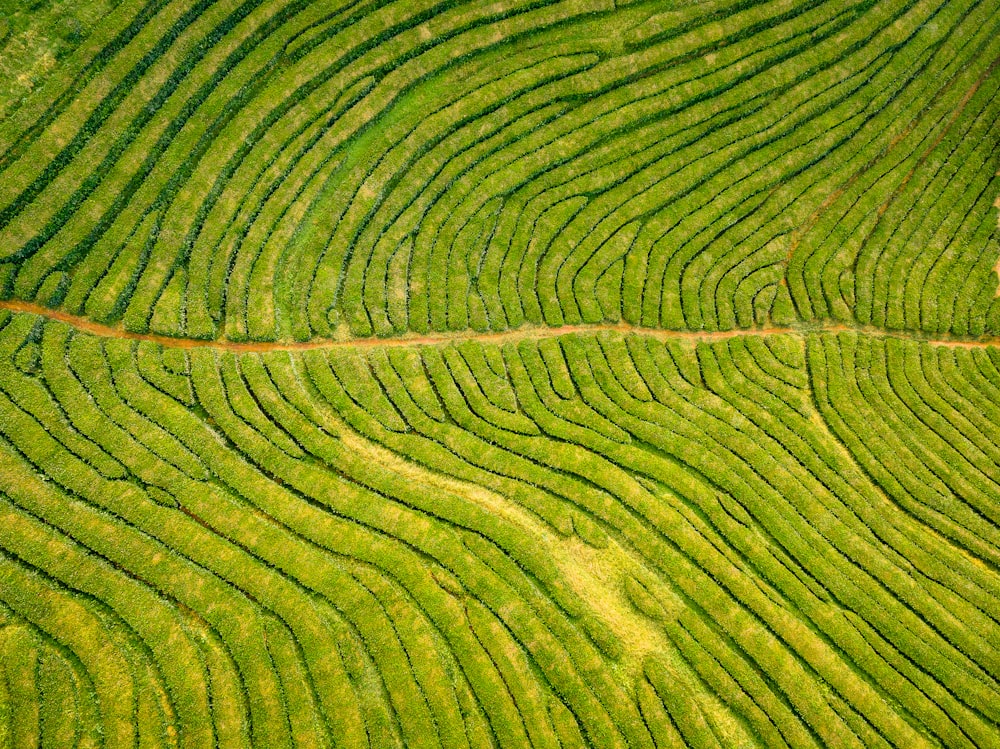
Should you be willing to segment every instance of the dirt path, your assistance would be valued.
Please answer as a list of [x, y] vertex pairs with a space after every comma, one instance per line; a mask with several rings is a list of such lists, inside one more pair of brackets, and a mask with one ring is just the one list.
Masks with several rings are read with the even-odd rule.
[[741, 336], [763, 336], [781, 334], [835, 333], [853, 331], [868, 335], [922, 341], [933, 345], [972, 348], [1000, 346], [1000, 336], [985, 336], [979, 337], [924, 333], [919, 331], [891, 331], [874, 327], [833, 322], [804, 323], [793, 326], [740, 329], [724, 331], [688, 331], [645, 328], [625, 323], [611, 324], [580, 324], [555, 327], [533, 326], [504, 331], [481, 333], [469, 331], [447, 332], [425, 335], [409, 334], [388, 338], [318, 339], [303, 341], [243, 342], [220, 339], [210, 340], [174, 337], [152, 333], [138, 333], [100, 323], [59, 310], [20, 300], [0, 300], [0, 309], [36, 315], [68, 324], [78, 330], [100, 337], [153, 342], [168, 347], [189, 349], [208, 347], [239, 352], [293, 351], [355, 347], [369, 348], [378, 347], [427, 346], [467, 340], [498, 343], [545, 338], [575, 333], [613, 332], [639, 334], [666, 341], [713, 342]]

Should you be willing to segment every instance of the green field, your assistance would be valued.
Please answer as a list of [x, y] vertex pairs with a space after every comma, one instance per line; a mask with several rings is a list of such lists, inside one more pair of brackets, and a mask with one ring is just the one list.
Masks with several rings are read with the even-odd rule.
[[0, 749], [301, 748], [440, 749], [1000, 747], [1000, 0], [0, 0]]

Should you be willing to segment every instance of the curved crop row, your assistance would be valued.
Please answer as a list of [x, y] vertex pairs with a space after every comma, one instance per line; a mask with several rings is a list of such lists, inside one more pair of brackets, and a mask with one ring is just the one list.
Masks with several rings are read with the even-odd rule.
[[[183, 745], [480, 746], [825, 746], [997, 746], [1000, 614], [994, 511], [988, 499], [1000, 480], [1000, 448], [991, 429], [1000, 364], [987, 350], [946, 349], [858, 335], [740, 337], [695, 347], [609, 333], [506, 343], [237, 354], [205, 348], [186, 352], [121, 340], [97, 339], [17, 314], [3, 328], [2, 458], [8, 483], [2, 544], [6, 568], [18, 581], [2, 599], [25, 635], [60, 654], [56, 689], [75, 700], [78, 730], [124, 730], [114, 710], [140, 709], [141, 721], [127, 724], [155, 743], [165, 727]], [[32, 574], [110, 634], [103, 647], [40, 617], [27, 595]], [[103, 691], [111, 667], [122, 668], [133, 694]], [[918, 451], [926, 476], [899, 467], [904, 450]], [[893, 424], [898, 446], [874, 430], [852, 424]]]
[[1000, 39], [995, 2], [890, 2], [726, 3], [663, 11], [654, 3], [510, 3], [410, 2], [342, 4], [249, 0], [235, 5], [177, 0], [108, 15], [102, 50], [80, 49], [70, 66], [0, 126], [0, 273], [5, 293], [127, 327], [192, 337], [266, 340], [569, 324], [624, 320], [640, 326], [715, 330], [830, 317], [886, 327], [977, 335], [997, 330], [994, 197], [1000, 192], [996, 123], [1000, 120]]
[[[551, 0], [85, 0], [0, 14], [0, 748], [677, 749], [867, 747], [1000, 749], [1000, 228], [1000, 0]], [[52, 67], [33, 63], [61, 18], [78, 19]], [[30, 94], [10, 99], [11, 79]]]

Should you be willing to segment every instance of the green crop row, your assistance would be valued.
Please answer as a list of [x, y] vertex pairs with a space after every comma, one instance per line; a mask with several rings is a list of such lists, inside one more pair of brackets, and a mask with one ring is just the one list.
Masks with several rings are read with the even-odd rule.
[[[13, 315], [0, 338], [5, 365], [4, 433], [26, 469], [42, 467], [55, 484], [49, 494], [11, 493], [12, 522], [69, 537], [100, 565], [130, 575], [131, 599], [96, 573], [84, 590], [130, 622], [131, 639], [162, 677], [170, 714], [143, 707], [143, 725], [186, 724], [193, 704], [178, 685], [185, 669], [198, 668], [213, 697], [206, 730], [237, 743], [266, 738], [277, 746], [303, 735], [316, 744], [464, 745], [485, 732], [502, 745], [550, 745], [579, 736], [594, 744], [642, 746], [679, 740], [724, 745], [742, 731], [779, 746], [921, 741], [913, 727], [953, 746], [989, 745], [997, 722], [992, 641], [1000, 602], [993, 575], [967, 558], [990, 549], [985, 523], [960, 525], [955, 512], [939, 538], [927, 536], [914, 509], [930, 495], [911, 496], [884, 451], [858, 452], [872, 430], [845, 432], [843, 414], [897, 424], [895, 436], [913, 450], [962, 450], [972, 461], [925, 462], [924, 490], [972, 502], [989, 492], [999, 454], [988, 428], [1000, 368], [986, 353], [850, 336], [736, 339], [693, 348], [637, 336], [571, 336], [493, 346], [471, 342], [433, 347], [237, 354], [205, 348], [171, 352], [151, 344], [108, 340], [99, 347], [64, 326]], [[601, 609], [564, 572], [577, 537], [588, 554], [626, 553], [677, 596], [676, 605], [621, 580], [623, 602], [676, 646], [691, 670], [684, 700], [660, 666], [647, 666], [643, 682], [625, 688], [613, 673], [636, 675], [637, 655], [621, 645], [621, 616]], [[128, 617], [139, 590], [168, 612], [183, 604], [189, 665], [164, 661], [169, 617], [155, 630]], [[39, 544], [29, 563], [59, 578], [67, 568]], [[7, 538], [3, 548], [28, 560], [24, 529]], [[51, 491], [73, 498], [71, 511], [58, 505]], [[128, 665], [140, 684], [147, 673], [133, 658]], [[803, 684], [829, 684], [830, 695]]]
[[[0, 746], [87, 747], [613, 748], [714, 747], [1000, 747], [1000, 362], [995, 199], [1000, 189], [1000, 19], [996, 0], [708, 0], [695, 4], [613, 0], [493, 1], [121, 0], [70, 57], [37, 74], [41, 84], [0, 123], [0, 493]], [[16, 52], [0, 16], [0, 50]], [[47, 317], [14, 310], [54, 307]]]
[[[715, 328], [765, 321], [778, 290], [788, 246], [787, 208], [806, 217], [817, 176], [835, 178], [825, 157], [845, 146], [852, 165], [877, 153], [888, 136], [874, 129], [880, 115], [859, 113], [862, 91], [878, 88], [892, 102], [887, 86], [906, 57], [935, 60], [956, 27], [975, 23], [970, 10], [924, 5], [841, 10], [824, 3], [762, 22], [741, 12], [718, 69], [707, 73], [693, 51], [711, 48], [714, 31], [643, 41], [621, 59], [600, 59], [603, 48], [583, 33], [601, 22], [580, 8], [510, 8], [501, 20], [462, 7], [434, 8], [439, 45], [429, 48], [412, 25], [427, 9], [376, 34], [376, 18], [290, 6], [278, 9], [242, 7], [227, 17], [182, 15], [150, 56], [125, 76], [160, 86], [154, 100], [170, 105], [153, 116], [118, 83], [99, 109], [122, 119], [121, 135], [96, 133], [63, 150], [72, 161], [21, 194], [12, 216], [55, 184], [66, 195], [83, 153], [105, 159], [61, 211], [79, 214], [31, 239], [43, 252], [23, 265], [16, 286], [24, 293], [43, 284], [44, 297], [110, 320], [124, 314], [128, 328], [210, 336], [220, 322], [229, 337], [330, 334], [341, 319], [357, 334], [413, 329], [515, 326], [525, 320], [554, 323], [624, 317], [635, 322]], [[145, 161], [95, 226], [82, 207], [117, 186], [117, 163]], [[491, 48], [507, 38], [537, 39], [539, 45], [493, 66]], [[206, 40], [172, 71], [160, 51], [204, 32]], [[592, 103], [566, 109], [582, 83], [582, 69], [592, 73]], [[530, 145], [513, 142], [524, 116], [541, 117]], [[394, 64], [395, 99], [388, 98], [388, 81], [371, 87], [370, 74]], [[313, 214], [333, 206], [334, 228], [323, 238]], [[594, 298], [602, 278], [601, 297], [642, 309], [607, 310]], [[405, 261], [407, 280], [390, 279], [388, 263]], [[312, 40], [277, 54], [285, 34]], [[320, 66], [322, 44], [335, 40], [341, 50]], [[422, 108], [408, 106], [417, 90], [433, 96]], [[641, 82], [625, 60], [638, 61], [650, 74]], [[296, 272], [277, 278], [277, 265], [294, 260]], [[454, 74], [464, 79], [459, 91], [439, 83]], [[890, 42], [906, 52], [889, 59], [882, 49]], [[249, 104], [262, 97], [276, 103], [256, 111]], [[202, 111], [216, 113], [195, 126], [190, 116]], [[724, 214], [733, 217], [723, 231], [711, 229]], [[764, 195], [780, 181], [788, 183], [770, 200]], [[336, 82], [344, 94], [322, 102]], [[378, 113], [363, 125], [361, 111]], [[378, 159], [360, 157], [376, 147]]]

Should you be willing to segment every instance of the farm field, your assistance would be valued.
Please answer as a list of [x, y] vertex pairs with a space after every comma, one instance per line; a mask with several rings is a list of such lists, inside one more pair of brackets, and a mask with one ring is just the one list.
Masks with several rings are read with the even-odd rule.
[[1000, 0], [39, 0], [0, 3], [0, 749], [312, 749], [1000, 748]]

